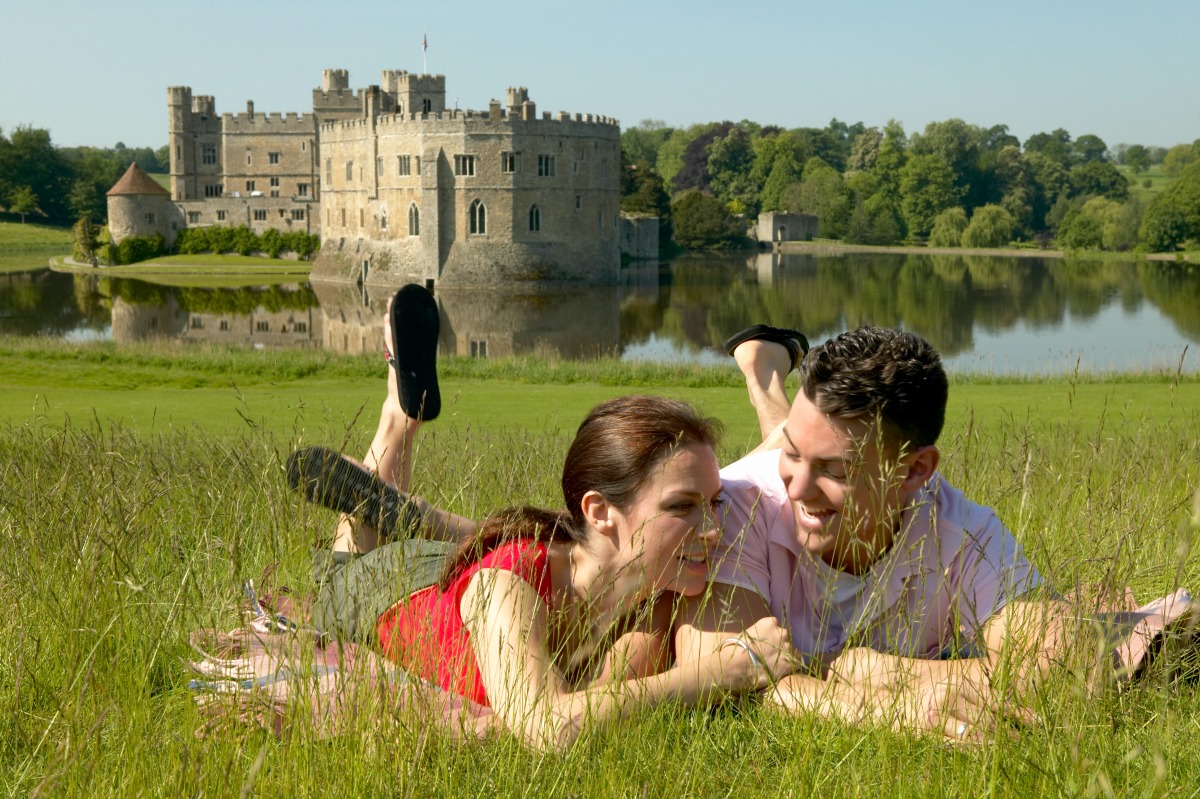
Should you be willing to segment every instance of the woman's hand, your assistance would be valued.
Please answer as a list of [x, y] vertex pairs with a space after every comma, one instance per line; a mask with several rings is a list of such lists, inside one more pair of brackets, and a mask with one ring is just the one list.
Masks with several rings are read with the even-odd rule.
[[794, 670], [798, 662], [795, 652], [791, 645], [789, 630], [779, 625], [775, 617], [766, 617], [757, 622], [737, 636], [724, 639], [720, 649], [710, 657], [718, 659], [719, 677], [717, 682], [728, 690], [740, 691], [765, 688]]

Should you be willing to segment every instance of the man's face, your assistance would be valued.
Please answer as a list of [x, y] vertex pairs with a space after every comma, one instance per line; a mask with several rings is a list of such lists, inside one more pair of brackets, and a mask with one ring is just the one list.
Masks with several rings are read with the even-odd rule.
[[784, 430], [785, 440], [778, 469], [795, 513], [797, 539], [802, 546], [834, 568], [854, 574], [862, 574], [890, 547], [898, 518], [907, 498], [902, 482], [908, 471], [907, 456], [900, 463], [881, 439], [876, 423], [862, 419], [842, 419], [826, 415], [801, 392], [792, 406]]

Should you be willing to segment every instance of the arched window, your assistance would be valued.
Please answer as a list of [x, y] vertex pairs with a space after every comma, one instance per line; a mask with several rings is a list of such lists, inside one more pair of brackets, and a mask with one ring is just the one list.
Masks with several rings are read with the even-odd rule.
[[540, 207], [536, 204], [531, 207], [529, 213], [529, 232], [536, 232], [540, 231], [541, 219]]
[[414, 203], [410, 205], [408, 216], [408, 236], [419, 236], [420, 230], [420, 220], [419, 207]]
[[469, 208], [469, 234], [482, 235], [486, 234], [486, 208], [480, 200], [476, 198], [471, 204]]

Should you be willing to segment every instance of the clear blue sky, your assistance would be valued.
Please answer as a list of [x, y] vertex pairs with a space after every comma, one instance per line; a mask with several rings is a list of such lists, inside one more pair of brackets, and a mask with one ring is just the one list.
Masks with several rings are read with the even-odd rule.
[[[511, 85], [526, 85], [540, 109], [614, 115], [627, 127], [651, 117], [677, 127], [695, 122], [749, 119], [765, 124], [823, 127], [832, 117], [879, 127], [894, 117], [910, 132], [955, 116], [982, 127], [1005, 123], [1022, 141], [1034, 133], [1063, 127], [1073, 135], [1097, 134], [1111, 146], [1121, 142], [1168, 146], [1200, 138], [1200, 8], [1198, 0], [913, 0], [739, 0], [539, 0], [410, 2], [239, 0], [163, 2], [159, 0], [0, 0], [0, 129], [26, 123], [49, 129], [58, 145], [159, 146], [166, 144], [165, 87], [179, 84], [216, 97], [217, 112], [240, 112], [251, 99], [259, 112], [308, 110], [323, 68], [348, 68], [353, 88], [378, 82], [382, 69], [422, 70], [422, 32], [428, 32], [428, 70], [446, 75], [448, 103], [480, 109]], [[337, 17], [318, 10], [337, 5]]]

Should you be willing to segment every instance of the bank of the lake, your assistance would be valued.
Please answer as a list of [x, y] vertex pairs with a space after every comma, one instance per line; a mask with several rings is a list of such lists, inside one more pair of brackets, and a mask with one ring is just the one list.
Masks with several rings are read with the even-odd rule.
[[1111, 257], [1123, 260], [1139, 259], [1162, 261], [1176, 261], [1190, 263], [1200, 263], [1200, 252], [1154, 253], [1114, 253], [1092, 250], [1071, 252], [1058, 249], [1045, 249], [1029, 247], [994, 248], [954, 248], [905, 245], [884, 246], [860, 244], [849, 244], [834, 240], [783, 241], [775, 245], [781, 253], [824, 255], [833, 255], [854, 253], [911, 254], [962, 256], [984, 256], [1030, 258], [1062, 258], [1077, 257], [1091, 259]]

